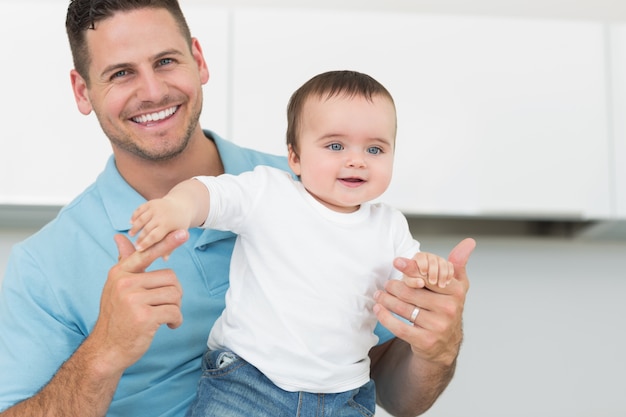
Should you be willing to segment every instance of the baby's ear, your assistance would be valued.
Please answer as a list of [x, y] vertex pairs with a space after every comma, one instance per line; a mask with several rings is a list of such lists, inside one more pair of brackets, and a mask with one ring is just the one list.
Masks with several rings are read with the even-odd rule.
[[299, 156], [291, 144], [289, 145], [288, 146], [288, 163], [291, 169], [294, 173], [295, 175], [299, 176], [301, 175], [301, 171], [300, 160]]

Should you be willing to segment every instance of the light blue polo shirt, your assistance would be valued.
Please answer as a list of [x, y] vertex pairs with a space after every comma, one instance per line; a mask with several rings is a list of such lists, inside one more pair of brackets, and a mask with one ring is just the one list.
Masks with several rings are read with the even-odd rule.
[[[128, 185], [120, 175], [111, 156], [104, 170], [93, 184], [62, 210], [56, 218], [34, 235], [13, 248], [2, 284], [0, 295], [0, 411], [31, 396], [47, 383], [63, 362], [69, 358], [93, 328], [98, 315], [101, 292], [109, 270], [117, 261], [118, 253], [113, 237], [116, 233], [127, 233], [132, 212], [145, 200]], [[224, 308], [224, 297], [228, 284], [229, 261], [234, 242], [233, 233], [211, 230], [191, 229], [189, 241], [173, 252], [168, 261], [156, 260], [149, 269], [170, 268], [175, 271], [184, 291], [182, 304], [183, 324], [175, 330], [161, 325], [147, 353], [125, 372], [120, 382], [107, 416], [133, 417], [182, 416], [193, 399], [200, 374], [201, 358], [206, 349], [206, 341], [211, 327]], [[226, 173], [236, 174], [251, 170], [257, 165], [269, 165], [288, 170], [287, 159], [239, 147], [208, 131], [204, 132], [216, 142]], [[393, 336], [380, 325], [377, 331], [382, 343]]]

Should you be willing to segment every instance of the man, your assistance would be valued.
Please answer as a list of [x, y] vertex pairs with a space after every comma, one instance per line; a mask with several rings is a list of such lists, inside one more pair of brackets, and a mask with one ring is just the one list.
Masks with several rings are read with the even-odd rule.
[[[196, 175], [238, 174], [260, 164], [287, 167], [284, 159], [240, 148], [199, 127], [198, 121], [202, 105], [202, 86], [210, 77], [198, 40], [192, 39], [176, 0], [116, 0], [110, 1], [74, 0], [68, 9], [67, 26], [75, 67], [70, 76], [78, 108], [84, 115], [94, 111], [113, 148], [113, 156], [96, 183], [61, 211], [56, 219], [31, 238], [14, 248], [4, 280], [0, 301], [0, 399], [1, 416], [182, 416], [193, 397], [209, 327], [224, 307], [224, 293], [228, 284], [228, 267], [234, 235], [210, 230], [175, 231], [159, 244], [144, 252], [137, 252], [125, 236], [133, 209], [145, 200], [163, 196], [177, 182]], [[464, 267], [475, 243], [466, 239], [450, 254], [458, 279], [439, 292], [409, 288], [401, 282], [392, 282], [376, 298], [375, 311], [380, 322], [397, 337], [380, 328], [381, 344], [371, 350], [372, 372], [381, 404], [394, 415], [415, 415], [427, 410], [451, 380], [462, 337], [461, 315], [468, 284]], [[413, 262], [401, 260], [394, 265], [407, 275], [420, 276]], [[395, 317], [392, 313], [416, 322], [413, 326]], [[169, 255], [167, 264], [161, 257]]]

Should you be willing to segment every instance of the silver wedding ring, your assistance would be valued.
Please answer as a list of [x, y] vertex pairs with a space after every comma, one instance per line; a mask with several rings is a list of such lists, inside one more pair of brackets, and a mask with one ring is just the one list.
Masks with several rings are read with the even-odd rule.
[[414, 323], [420, 311], [421, 310], [417, 307], [415, 307], [410, 316], [409, 321], [412, 323]]

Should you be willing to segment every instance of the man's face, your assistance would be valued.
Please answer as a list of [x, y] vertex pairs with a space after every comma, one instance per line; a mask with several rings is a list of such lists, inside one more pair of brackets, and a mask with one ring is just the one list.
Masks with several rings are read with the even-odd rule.
[[89, 87], [76, 72], [72, 70], [72, 83], [80, 111], [85, 114], [95, 112], [103, 130], [109, 138], [116, 153], [124, 152], [146, 160], [155, 161], [170, 159], [183, 151], [197, 125], [202, 106], [202, 85], [208, 81], [209, 74], [198, 42], [194, 38], [191, 51], [172, 16], [164, 9], [145, 8], [127, 12], [119, 12], [112, 17], [96, 23], [95, 30], [88, 30], [86, 36], [91, 62], [89, 67], [90, 83]]

